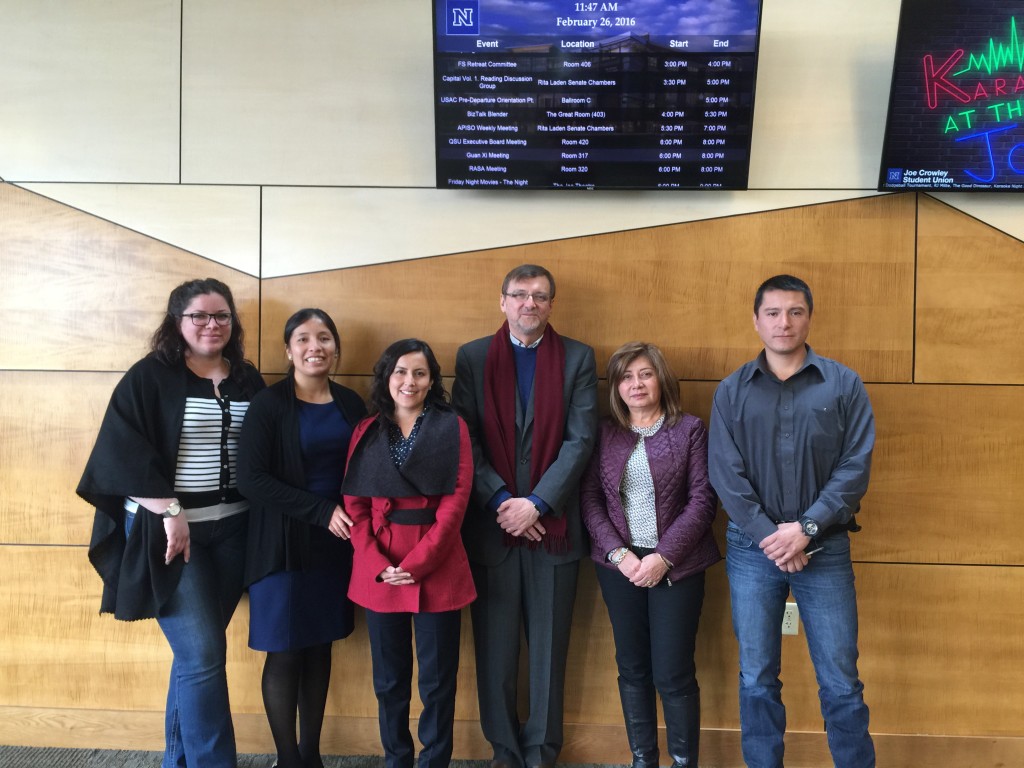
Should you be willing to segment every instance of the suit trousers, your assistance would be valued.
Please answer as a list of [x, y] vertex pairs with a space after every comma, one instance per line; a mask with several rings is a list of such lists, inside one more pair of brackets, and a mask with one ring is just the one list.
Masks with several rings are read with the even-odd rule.
[[414, 627], [419, 676], [418, 685], [423, 708], [419, 721], [418, 735], [422, 746], [418, 762], [419, 768], [447, 768], [452, 757], [456, 690], [460, 647], [461, 610], [432, 613], [384, 613], [366, 609], [366, 618], [371, 650], [373, 686], [378, 701], [379, 723], [386, 768], [414, 768], [414, 746], [409, 727], [412, 671], [412, 632]]
[[[471, 607], [474, 635], [481, 724], [484, 735], [493, 747], [495, 759], [505, 761], [513, 768], [531, 767], [555, 762], [563, 743], [563, 710], [566, 663], [580, 561], [556, 564], [544, 552], [523, 547], [511, 547], [508, 556], [497, 566], [471, 565], [478, 597]], [[523, 628], [528, 650], [529, 686], [529, 715], [521, 727], [517, 711], [520, 638], [519, 627]]]

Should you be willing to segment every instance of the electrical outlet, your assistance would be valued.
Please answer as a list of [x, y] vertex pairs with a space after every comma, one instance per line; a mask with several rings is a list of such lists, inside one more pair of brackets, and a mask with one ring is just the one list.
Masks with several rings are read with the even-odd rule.
[[786, 605], [782, 623], [782, 634], [787, 635], [799, 635], [799, 610], [797, 604], [792, 602], [787, 602]]

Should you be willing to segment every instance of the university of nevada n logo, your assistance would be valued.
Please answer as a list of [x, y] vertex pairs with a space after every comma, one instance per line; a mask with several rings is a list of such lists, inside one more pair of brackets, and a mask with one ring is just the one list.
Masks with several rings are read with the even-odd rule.
[[446, 0], [446, 35], [480, 35], [479, 14], [479, 0]]

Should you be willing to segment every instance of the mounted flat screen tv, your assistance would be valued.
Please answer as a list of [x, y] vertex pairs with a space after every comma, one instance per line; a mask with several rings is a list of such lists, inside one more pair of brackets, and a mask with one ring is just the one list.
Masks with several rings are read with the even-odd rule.
[[1019, 191], [1024, 189], [1024, 0], [902, 0], [887, 123], [879, 179], [879, 190]]
[[433, 0], [436, 187], [451, 189], [746, 189], [747, 183], [762, 0]]

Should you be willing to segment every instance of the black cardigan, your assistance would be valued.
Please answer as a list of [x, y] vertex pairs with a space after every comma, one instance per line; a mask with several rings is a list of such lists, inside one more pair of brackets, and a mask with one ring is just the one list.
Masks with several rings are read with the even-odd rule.
[[[238, 467], [239, 490], [250, 501], [250, 520], [244, 584], [248, 586], [269, 574], [279, 571], [305, 570], [308, 566], [310, 526], [327, 527], [339, 499], [329, 500], [306, 491], [299, 431], [299, 424], [293, 379], [290, 375], [258, 395], [251, 404], [243, 424], [239, 448]], [[366, 406], [355, 391], [329, 381], [332, 398], [339, 411], [353, 428], [366, 414]]]
[[[184, 564], [181, 556], [165, 565], [167, 541], [161, 517], [150, 513], [137, 515], [132, 536], [125, 541], [123, 504], [125, 497], [169, 498], [175, 496], [174, 482], [179, 441], [184, 414], [188, 376], [184, 362], [169, 367], [150, 355], [131, 367], [115, 388], [76, 493], [96, 507], [88, 557], [104, 582], [100, 611], [112, 613], [121, 620], [154, 618], [176, 589]], [[260, 374], [247, 362], [231, 377], [249, 398], [265, 386]]]

